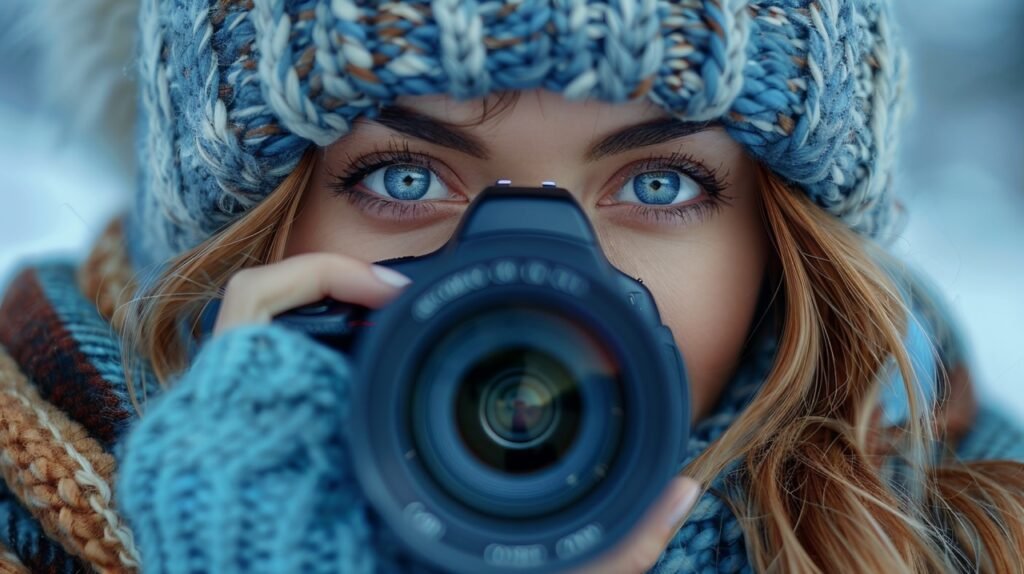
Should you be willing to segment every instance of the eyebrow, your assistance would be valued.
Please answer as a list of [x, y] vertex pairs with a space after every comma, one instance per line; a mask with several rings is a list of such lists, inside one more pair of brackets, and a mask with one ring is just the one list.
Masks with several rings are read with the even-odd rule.
[[[490, 159], [489, 149], [482, 140], [457, 126], [404, 107], [392, 105], [382, 108], [379, 114], [370, 120], [392, 130], [423, 141], [452, 149], [480, 159]], [[719, 125], [717, 121], [688, 122], [673, 118], [659, 118], [650, 121], [625, 127], [592, 144], [584, 156], [586, 162], [593, 162], [608, 156], [625, 152], [637, 148], [655, 145], [711, 129]]]

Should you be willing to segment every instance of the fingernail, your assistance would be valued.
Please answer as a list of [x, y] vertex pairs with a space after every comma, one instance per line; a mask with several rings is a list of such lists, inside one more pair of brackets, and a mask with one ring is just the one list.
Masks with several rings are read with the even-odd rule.
[[673, 510], [669, 516], [668, 523], [668, 527], [672, 529], [677, 529], [684, 516], [688, 512], [695, 502], [700, 492], [700, 487], [696, 483], [688, 482], [688, 486], [681, 498], [677, 501]]
[[400, 273], [392, 269], [378, 265], [372, 265], [371, 267], [372, 271], [377, 278], [384, 283], [396, 288], [404, 287], [411, 283], [411, 279]]

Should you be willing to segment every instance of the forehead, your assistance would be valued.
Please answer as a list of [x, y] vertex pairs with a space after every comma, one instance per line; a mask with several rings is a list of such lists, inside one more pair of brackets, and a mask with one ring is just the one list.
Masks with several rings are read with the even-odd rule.
[[663, 109], [647, 99], [618, 103], [595, 101], [569, 101], [560, 94], [544, 90], [521, 91], [519, 97], [506, 109], [497, 114], [489, 114], [484, 122], [479, 122], [486, 103], [488, 108], [493, 108], [499, 96], [493, 95], [486, 100], [478, 99], [461, 101], [445, 95], [415, 96], [402, 96], [397, 99], [397, 104], [440, 120], [462, 125], [480, 135], [499, 136], [542, 135], [547, 139], [554, 137], [558, 139], [591, 141], [595, 135], [613, 132], [620, 128], [668, 116]]

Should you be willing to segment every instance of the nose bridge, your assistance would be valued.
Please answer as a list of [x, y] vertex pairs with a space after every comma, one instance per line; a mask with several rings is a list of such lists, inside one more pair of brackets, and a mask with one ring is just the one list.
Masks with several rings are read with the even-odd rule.
[[[585, 192], [586, 170], [578, 158], [573, 158], [563, 151], [553, 151], [548, 144], [535, 144], [531, 146], [527, 144], [520, 151], [510, 150], [503, 151], [495, 168], [496, 179], [509, 180], [512, 186], [541, 187], [547, 182], [567, 190], [580, 200]], [[490, 185], [497, 182], [491, 180]]]

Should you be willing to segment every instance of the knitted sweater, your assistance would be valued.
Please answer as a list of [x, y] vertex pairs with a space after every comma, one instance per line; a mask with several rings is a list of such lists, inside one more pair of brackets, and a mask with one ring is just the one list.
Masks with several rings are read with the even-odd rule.
[[[144, 569], [148, 572], [429, 572], [402, 554], [367, 506], [351, 473], [343, 428], [347, 416], [349, 368], [343, 357], [278, 326], [244, 327], [219, 336], [203, 348], [188, 371], [166, 392], [140, 378], [145, 415], [140, 421], [126, 391], [119, 341], [107, 321], [128, 274], [116, 255], [116, 234], [106, 236], [83, 268], [56, 261], [23, 270], [7, 288], [0, 309], [0, 449], [0, 572], [129, 572]], [[741, 531], [717, 495], [710, 491], [703, 496], [655, 569], [659, 572], [749, 572]], [[1024, 458], [1024, 432], [1011, 418], [984, 403], [971, 429], [958, 445], [963, 458]], [[694, 427], [690, 455], [699, 452], [722, 433], [757, 387], [732, 383], [713, 413]], [[763, 361], [752, 360], [740, 368], [749, 376], [764, 369]]]

